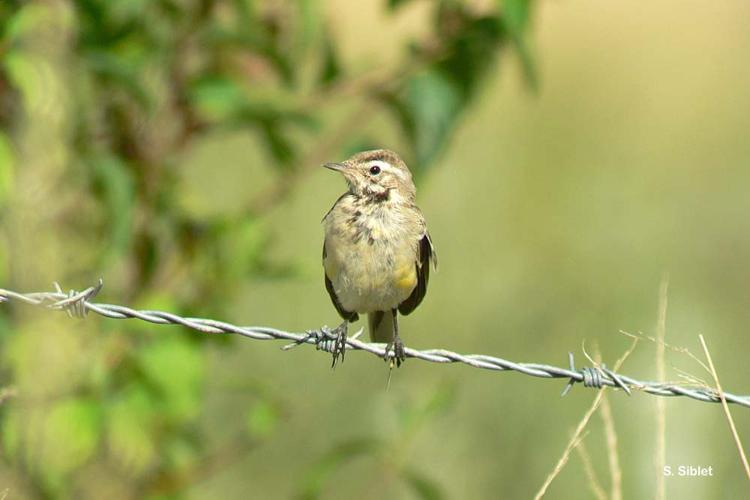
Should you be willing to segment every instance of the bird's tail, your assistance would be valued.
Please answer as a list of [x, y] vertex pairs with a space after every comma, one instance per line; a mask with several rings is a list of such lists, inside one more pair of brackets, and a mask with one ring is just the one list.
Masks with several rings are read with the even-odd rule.
[[393, 342], [395, 328], [393, 315], [389, 312], [378, 311], [368, 314], [368, 324], [371, 342], [388, 343]]

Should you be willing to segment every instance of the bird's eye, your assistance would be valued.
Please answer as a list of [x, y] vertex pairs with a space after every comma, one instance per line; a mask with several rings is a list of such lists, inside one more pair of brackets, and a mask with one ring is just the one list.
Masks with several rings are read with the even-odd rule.
[[373, 175], [377, 175], [381, 172], [381, 168], [378, 166], [372, 166], [369, 170], [369, 172]]

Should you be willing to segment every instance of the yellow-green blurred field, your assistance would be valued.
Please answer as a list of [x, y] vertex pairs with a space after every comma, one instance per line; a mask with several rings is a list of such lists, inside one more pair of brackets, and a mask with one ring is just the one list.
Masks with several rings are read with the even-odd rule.
[[[697, 335], [705, 335], [725, 391], [750, 395], [750, 140], [750, 29], [750, 5], [743, 1], [631, 3], [574, 0], [535, 2], [527, 35], [538, 78], [537, 90], [526, 81], [520, 54], [507, 45], [436, 155], [419, 175], [418, 197], [439, 254], [440, 267], [420, 308], [400, 323], [408, 347], [437, 348], [564, 366], [571, 350], [580, 366], [598, 348], [609, 367], [631, 345], [620, 331], [655, 336], [660, 282], [669, 277], [666, 343], [704, 358]], [[597, 393], [579, 386], [560, 399], [565, 382], [409, 360], [390, 379], [384, 361], [356, 351], [332, 372], [328, 356], [307, 346], [282, 353], [282, 343], [203, 335], [175, 326], [147, 326], [90, 316], [84, 321], [12, 304], [2, 305], [0, 385], [16, 392], [0, 404], [0, 498], [299, 498], [531, 498], [538, 491]], [[71, 145], [88, 139], [71, 130], [80, 115], [97, 117], [96, 100], [78, 80], [64, 47], [33, 38], [0, 48], [4, 64], [31, 81], [1, 122], [9, 150], [0, 219], [0, 289], [47, 290], [55, 279], [65, 287], [85, 288], [102, 275], [105, 285], [97, 300], [299, 332], [340, 321], [323, 287], [320, 219], [346, 187], [338, 175], [312, 166], [273, 167], [261, 134], [241, 128], [212, 130], [175, 149], [160, 148], [159, 134], [133, 171], [142, 177], [106, 179], [107, 164], [89, 170]], [[712, 478], [666, 478], [666, 498], [743, 498], [749, 486], [721, 406], [681, 398], [666, 399], [666, 465], [712, 466]], [[432, 1], [411, 1], [389, 15], [383, 1], [340, 1], [314, 3], [333, 34], [342, 66], [366, 76], [395, 65], [406, 41], [429, 31]], [[610, 391], [624, 498], [651, 498], [656, 492], [657, 397]], [[351, 137], [325, 152], [331, 159], [302, 154], [294, 161], [338, 161], [362, 136], [398, 150], [407, 143], [388, 111], [372, 103], [354, 117]], [[319, 105], [319, 129], [290, 132], [302, 150], [312, 151], [362, 104], [344, 88]], [[594, 498], [580, 458], [575, 452], [548, 491], [548, 498]], [[611, 492], [603, 419], [594, 414], [583, 441], [606, 492]], [[621, 371], [646, 381], [656, 379], [656, 344], [642, 340]], [[683, 382], [685, 373], [711, 383], [711, 375], [687, 354], [667, 349], [666, 379]], [[275, 189], [288, 176], [295, 179], [290, 189], [243, 224], [244, 209]], [[161, 110], [157, 98], [152, 121], [142, 131], [169, 135], [170, 120], [181, 119]], [[68, 14], [50, 16], [49, 24], [74, 33], [77, 20], [67, 2], [49, 2]], [[35, 51], [51, 61], [21, 72], [11, 50]], [[750, 446], [750, 410], [731, 406], [739, 433]], [[118, 193], [96, 197], [134, 181], [135, 202]], [[153, 249], [128, 239], [128, 234], [153, 236]], [[227, 245], [182, 244], [207, 235]], [[305, 85], [290, 93], [290, 102], [305, 101]], [[111, 219], [123, 206], [132, 211], [127, 222]], [[495, 9], [493, 2], [463, 2], [477, 9]], [[258, 250], [251, 263], [241, 262], [245, 248]], [[266, 79], [258, 95], [280, 84]], [[154, 93], [169, 102], [169, 87]]]

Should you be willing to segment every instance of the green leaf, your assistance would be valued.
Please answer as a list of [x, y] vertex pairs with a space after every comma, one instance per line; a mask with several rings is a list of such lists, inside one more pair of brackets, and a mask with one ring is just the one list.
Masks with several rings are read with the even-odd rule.
[[538, 86], [538, 77], [527, 37], [528, 27], [530, 23], [531, 5], [532, 0], [498, 0], [502, 13], [502, 23], [504, 27], [510, 35], [513, 42], [519, 55], [527, 82], [532, 89], [536, 90]]
[[74, 21], [71, 15], [71, 9], [59, 8], [41, 3], [35, 3], [25, 2], [24, 6], [16, 10], [10, 18], [5, 20], [6, 24], [6, 30], [5, 34], [9, 42], [17, 42], [30, 35], [33, 36], [34, 32], [40, 28], [45, 28], [64, 29], [65, 26], [69, 26]]
[[313, 41], [317, 38], [320, 27], [321, 13], [320, 3], [316, 0], [297, 0], [296, 5], [299, 21], [297, 31], [298, 44], [300, 53], [307, 47], [311, 45]]
[[138, 354], [140, 365], [145, 375], [156, 387], [160, 395], [160, 402], [164, 410], [164, 415], [174, 421], [181, 422], [194, 418], [199, 411], [202, 384], [204, 379], [204, 360], [199, 346], [182, 334], [166, 335], [144, 347]]
[[476, 16], [459, 9], [459, 12], [447, 12], [442, 15], [447, 18], [446, 23], [450, 24], [450, 18], [456, 16], [462, 28], [454, 33], [449, 31], [444, 42], [447, 55], [443, 60], [437, 62], [435, 66], [447, 77], [451, 79], [460, 91], [463, 100], [468, 103], [475, 95], [479, 85], [495, 64], [499, 50], [506, 39], [504, 31], [498, 17], [492, 16]]
[[256, 26], [257, 22], [257, 14], [254, 0], [233, 0], [232, 3], [235, 12], [237, 16], [237, 25], [239, 29], [250, 30]]
[[253, 405], [248, 412], [246, 421], [248, 431], [251, 437], [260, 438], [268, 437], [275, 432], [278, 425], [279, 417], [279, 412], [277, 406], [266, 400], [260, 400]]
[[388, 8], [391, 10], [395, 10], [400, 7], [408, 3], [413, 0], [388, 0]]
[[[285, 47], [281, 47], [278, 40], [273, 43], [262, 44], [258, 49], [259, 53], [263, 55], [276, 71], [283, 84], [288, 87], [293, 87], [297, 75], [296, 71], [298, 68], [296, 64], [292, 59], [291, 55]], [[266, 28], [272, 31], [274, 30], [268, 27]]]
[[319, 78], [318, 79], [321, 84], [325, 86], [332, 84], [334, 82], [341, 76], [342, 70], [339, 58], [334, 41], [329, 32], [326, 32], [323, 37], [322, 44], [322, 65]]
[[413, 489], [419, 498], [426, 500], [439, 500], [445, 497], [442, 489], [436, 482], [413, 469], [409, 469], [402, 472], [403, 478]]
[[0, 38], [7, 41], [9, 37], [8, 28], [14, 20], [15, 15], [19, 10], [20, 6], [18, 1], [6, 1], [4, 2], [0, 2]]
[[245, 99], [244, 93], [240, 86], [234, 81], [226, 77], [216, 75], [200, 79], [191, 86], [190, 93], [190, 100], [196, 107], [199, 113], [206, 119], [210, 121], [217, 121], [224, 120], [236, 113], [238, 108], [244, 105]]
[[40, 106], [49, 105], [49, 102], [44, 99], [48, 97], [49, 89], [44, 85], [40, 84], [41, 75], [46, 72], [53, 73], [53, 71], [49, 66], [49, 62], [45, 61], [38, 57], [29, 56], [19, 51], [11, 51], [3, 55], [2, 60], [2, 64], [13, 87], [18, 90], [23, 99], [23, 106], [29, 109], [36, 109]]
[[443, 57], [433, 62], [428, 69], [410, 78], [402, 91], [381, 96], [395, 113], [411, 143], [414, 158], [410, 165], [414, 165], [417, 176], [432, 163], [449, 141], [463, 111], [477, 94], [477, 89], [497, 60], [497, 54], [506, 38], [499, 16], [493, 15], [478, 15], [462, 3], [454, 2], [441, 2], [436, 16], [437, 32], [441, 39]]
[[135, 102], [144, 109], [150, 109], [152, 101], [148, 91], [142, 80], [143, 58], [136, 55], [126, 54], [120, 54], [112, 51], [97, 49], [89, 49], [86, 53], [84, 59], [91, 71], [104, 81], [121, 88], [130, 95]]
[[235, 81], [222, 77], [210, 77], [196, 82], [191, 90], [191, 100], [206, 120], [217, 122], [222, 126], [228, 128], [255, 128], [261, 136], [264, 144], [268, 149], [269, 153], [279, 166], [290, 168], [295, 162], [297, 152], [288, 126], [300, 126], [311, 129], [317, 125], [311, 114], [298, 111], [290, 107], [288, 96], [280, 92], [268, 96], [254, 89], [256, 95], [248, 95]]
[[456, 85], [441, 72], [432, 70], [420, 74], [412, 78], [407, 85], [405, 101], [406, 112], [403, 123], [411, 139], [415, 157], [417, 171], [426, 168], [442, 150], [455, 126], [462, 107], [462, 100], [461, 95]]
[[141, 19], [147, 14], [146, 9], [149, 4], [150, 0], [108, 0], [108, 12], [111, 16], [112, 20], [119, 24], [123, 24], [129, 21]]
[[499, 6], [502, 12], [502, 18], [505, 25], [514, 36], [522, 36], [529, 22], [531, 0], [498, 0]]
[[292, 165], [296, 157], [296, 149], [291, 139], [279, 121], [265, 121], [260, 124], [260, 131], [270, 155], [282, 166], [288, 168]]
[[361, 438], [357, 439], [352, 439], [339, 444], [315, 463], [309, 472], [305, 475], [302, 490], [299, 497], [308, 500], [312, 500], [320, 497], [325, 483], [336, 470], [347, 462], [362, 455], [366, 455], [374, 452], [382, 446], [381, 442], [373, 438]]
[[138, 385], [133, 385], [125, 391], [123, 395], [110, 406], [107, 415], [107, 431], [106, 431], [108, 450], [116, 460], [125, 470], [134, 475], [140, 474], [152, 467], [158, 460], [155, 437], [153, 433], [154, 423], [157, 409], [152, 399], [144, 388]]

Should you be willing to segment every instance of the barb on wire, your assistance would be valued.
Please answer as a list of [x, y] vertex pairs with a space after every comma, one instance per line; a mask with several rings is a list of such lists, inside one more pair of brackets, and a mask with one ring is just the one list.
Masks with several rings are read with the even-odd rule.
[[[64, 310], [71, 316], [82, 318], [89, 312], [116, 319], [136, 319], [157, 324], [177, 324], [208, 334], [236, 334], [256, 340], [284, 340], [292, 342], [281, 349], [287, 350], [298, 345], [307, 344], [315, 345], [317, 349], [329, 352], [336, 339], [327, 327], [300, 333], [289, 332], [269, 327], [257, 326], [239, 326], [211, 319], [183, 317], [168, 312], [148, 310], [135, 310], [124, 306], [89, 302], [102, 288], [101, 278], [98, 284], [80, 292], [70, 291], [67, 295], [56, 283], [54, 292], [20, 293], [0, 288], [0, 303], [15, 300], [28, 304], [56, 310]], [[477, 368], [498, 371], [513, 371], [536, 377], [552, 379], [569, 379], [563, 393], [564, 397], [576, 383], [582, 383], [584, 387], [600, 388], [606, 386], [622, 389], [628, 394], [635, 390], [658, 396], [681, 396], [704, 402], [721, 403], [719, 393], [709, 387], [694, 388], [676, 384], [653, 381], [641, 381], [629, 376], [618, 374], [602, 365], [576, 369], [573, 360], [573, 354], [569, 352], [569, 369], [539, 363], [517, 363], [493, 356], [477, 354], [462, 354], [443, 349], [418, 350], [406, 347], [405, 352], [406, 357], [436, 363], [461, 363]], [[389, 356], [384, 344], [369, 343], [358, 340], [361, 331], [346, 339], [346, 349], [365, 351], [382, 358]], [[742, 396], [724, 392], [725, 401], [750, 408], [750, 395]]]

